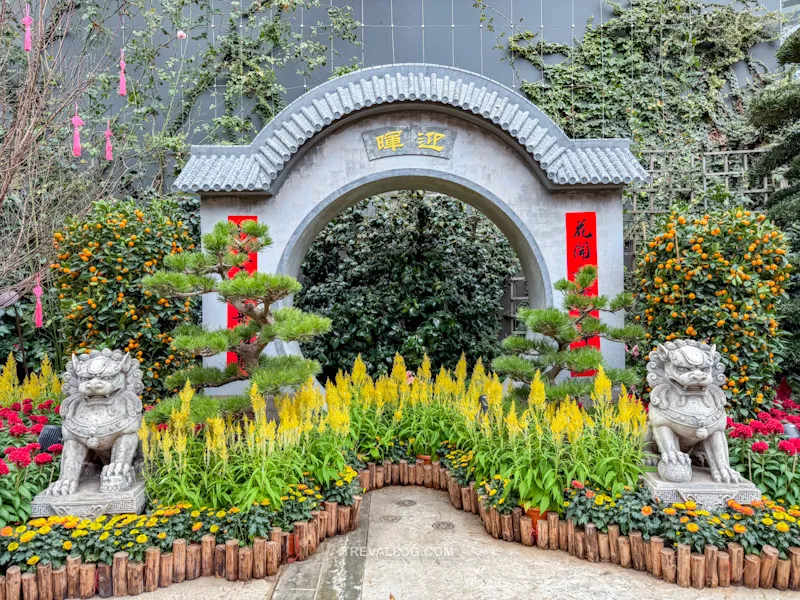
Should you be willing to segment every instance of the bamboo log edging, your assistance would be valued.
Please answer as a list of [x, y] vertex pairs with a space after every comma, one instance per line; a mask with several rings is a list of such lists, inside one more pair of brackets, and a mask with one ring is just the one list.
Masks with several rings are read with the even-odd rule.
[[[592, 522], [581, 527], [552, 513], [535, 521], [518, 507], [505, 514], [484, 505], [477, 496], [474, 484], [461, 488], [439, 464], [407, 463], [371, 465], [381, 487], [392, 485], [422, 485], [447, 492], [454, 507], [479, 515], [488, 534], [498, 539], [546, 550], [560, 550], [591, 562], [607, 562], [646, 572], [665, 582], [698, 589], [743, 585], [750, 589], [800, 590], [800, 547], [789, 548], [787, 558], [781, 560], [778, 549], [765, 545], [760, 555], [745, 555], [741, 544], [729, 543], [726, 550], [707, 545], [702, 552], [692, 552], [690, 546], [681, 543], [674, 549], [666, 546], [661, 537], [644, 540], [641, 532], [633, 531], [622, 537], [618, 524], [610, 524], [606, 533], [600, 532]], [[112, 564], [82, 563], [81, 557], [67, 556], [66, 564], [56, 569], [41, 563], [34, 572], [22, 574], [18, 566], [9, 567], [5, 576], [0, 576], [0, 600], [49, 600], [136, 595], [201, 577], [225, 578], [229, 581], [245, 581], [275, 576], [280, 566], [289, 560], [290, 540], [294, 559], [305, 560], [326, 537], [346, 534], [358, 528], [362, 496], [355, 496], [353, 506], [340, 506], [335, 502], [324, 502], [324, 510], [312, 511], [310, 521], [295, 523], [292, 535], [273, 527], [268, 538], [255, 537], [252, 545], [240, 548], [238, 539], [219, 544], [212, 533], [189, 545], [185, 539], [176, 539], [170, 551], [163, 552], [157, 547], [146, 548], [143, 562], [131, 561], [127, 552], [114, 553]], [[369, 468], [358, 473], [365, 492], [375, 488]]]

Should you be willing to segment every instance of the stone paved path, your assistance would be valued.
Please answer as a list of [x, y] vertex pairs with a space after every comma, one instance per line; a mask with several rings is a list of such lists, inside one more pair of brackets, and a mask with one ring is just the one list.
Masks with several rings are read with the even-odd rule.
[[496, 540], [486, 535], [478, 517], [453, 509], [445, 493], [415, 487], [405, 488], [394, 487], [369, 493], [366, 497], [359, 529], [349, 535], [328, 540], [309, 561], [287, 565], [281, 574], [271, 600], [388, 600], [391, 593], [397, 600], [657, 600], [752, 600], [788, 598], [786, 593], [757, 591], [735, 588], [708, 590], [688, 590], [660, 582], [648, 575], [605, 564], [595, 564], [573, 558], [566, 553], [541, 550]]

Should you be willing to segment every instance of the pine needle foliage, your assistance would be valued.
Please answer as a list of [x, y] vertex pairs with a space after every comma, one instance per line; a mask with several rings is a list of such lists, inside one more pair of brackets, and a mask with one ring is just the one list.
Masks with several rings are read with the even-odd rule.
[[172, 255], [163, 260], [166, 268], [143, 280], [144, 287], [164, 297], [189, 298], [208, 293], [217, 293], [221, 301], [229, 303], [243, 316], [241, 324], [231, 329], [210, 329], [196, 325], [183, 325], [173, 332], [173, 344], [176, 349], [203, 357], [210, 357], [225, 352], [234, 353], [238, 360], [223, 367], [195, 366], [173, 374], [167, 383], [170, 387], [178, 387], [188, 380], [195, 388], [216, 387], [232, 382], [252, 378], [262, 393], [275, 394], [283, 387], [297, 385], [318, 374], [321, 368], [318, 362], [297, 356], [266, 356], [261, 353], [272, 341], [301, 342], [325, 333], [330, 329], [330, 320], [292, 307], [272, 308], [274, 303], [299, 291], [301, 287], [297, 280], [287, 275], [258, 272], [248, 273], [244, 268], [249, 254], [257, 252], [271, 244], [268, 225], [254, 221], [245, 221], [240, 224], [219, 221], [202, 239], [203, 250]]
[[592, 337], [600, 337], [612, 341], [633, 344], [644, 338], [645, 332], [641, 327], [634, 325], [612, 327], [595, 316], [601, 312], [614, 313], [631, 308], [633, 301], [631, 294], [624, 292], [611, 299], [605, 296], [588, 295], [597, 277], [597, 269], [590, 264], [578, 269], [573, 282], [566, 279], [559, 280], [554, 287], [563, 294], [562, 308], [551, 307], [540, 309], [523, 308], [518, 311], [518, 319], [525, 324], [529, 334], [507, 337], [502, 344], [506, 353], [491, 362], [494, 371], [530, 385], [538, 373], [542, 374], [548, 401], [559, 401], [568, 396], [586, 399], [590, 396], [594, 383], [594, 375], [568, 378], [559, 377], [563, 372], [582, 373], [596, 371], [603, 367], [613, 382], [628, 385], [636, 384], [636, 375], [627, 369], [618, 370], [605, 368], [601, 351], [585, 343]]
[[[800, 30], [796, 30], [785, 41], [775, 55], [778, 61], [784, 68], [776, 80], [764, 89], [750, 104], [748, 115], [750, 124], [757, 128], [762, 139], [766, 140], [775, 139], [779, 140], [763, 153], [750, 173], [751, 186], [761, 185], [762, 179], [770, 177], [782, 178], [781, 188], [772, 194], [767, 203], [767, 215], [783, 230], [792, 249], [789, 259], [793, 264], [797, 264], [797, 250], [800, 245], [800, 161], [800, 81], [797, 76], [800, 63]], [[786, 341], [785, 361], [782, 365], [782, 372], [797, 384], [800, 367], [800, 306], [800, 292], [795, 284], [787, 284], [789, 298], [782, 303], [780, 319], [784, 329], [790, 334]]]

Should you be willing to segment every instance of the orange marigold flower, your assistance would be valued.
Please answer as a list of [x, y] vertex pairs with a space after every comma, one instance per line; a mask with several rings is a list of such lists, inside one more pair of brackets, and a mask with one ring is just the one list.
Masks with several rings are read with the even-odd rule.
[[642, 507], [641, 511], [642, 515], [646, 516], [650, 516], [653, 512], [653, 510], [651, 506], [647, 505], [643, 507]]
[[663, 510], [664, 513], [668, 515], [673, 516], [677, 514], [677, 513], [676, 509], [669, 507]]
[[685, 516], [680, 518], [680, 523], [683, 524], [687, 523], [689, 521], [689, 517]]
[[746, 526], [742, 524], [738, 523], [736, 524], [735, 524], [733, 528], [736, 533], [738, 534], [742, 534], [746, 532], [747, 530]]
[[3, 537], [8, 537], [12, 535], [13, 534], [13, 530], [10, 526], [6, 526], [1, 529], [0, 530], [0, 536]]
[[587, 498], [593, 498], [595, 494], [594, 493], [592, 490], [587, 490], [585, 494]]

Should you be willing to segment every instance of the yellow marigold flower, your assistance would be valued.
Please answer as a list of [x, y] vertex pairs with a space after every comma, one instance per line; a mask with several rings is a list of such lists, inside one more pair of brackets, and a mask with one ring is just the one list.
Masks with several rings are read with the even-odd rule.
[[236, 514], [240, 512], [240, 509], [237, 507], [231, 507], [228, 512], [232, 514]]
[[98, 523], [102, 523], [106, 521], [107, 517], [106, 515], [102, 515], [98, 517], [94, 520]]
[[111, 534], [107, 531], [105, 531], [99, 536], [99, 540], [101, 541], [105, 541], [110, 535]]
[[685, 504], [681, 503], [675, 503], [672, 505], [675, 509], [686, 510], [687, 506]]
[[695, 510], [697, 507], [696, 503], [690, 500], [685, 502], [686, 509], [689, 510]]
[[215, 533], [217, 532], [219, 528], [218, 525], [212, 525], [209, 529], [211, 533]]
[[270, 501], [269, 499], [265, 499], [261, 501], [261, 506], [268, 506], [270, 505]]
[[166, 532], [161, 532], [157, 534], [157, 538], [162, 540], [166, 538], [167, 535]]
[[302, 503], [306, 501], [306, 497], [304, 496], [302, 496], [298, 498], [297, 501]]
[[285, 501], [284, 502], [289, 500], [289, 496], [281, 496], [280, 499], [281, 501]]
[[27, 543], [31, 541], [35, 536], [36, 535], [34, 531], [27, 531], [27, 532], [23, 534], [20, 538], [20, 542], [23, 543]]
[[489, 495], [492, 496], [496, 495], [497, 491], [496, 489], [492, 489], [489, 491]]
[[196, 510], [195, 510], [191, 512], [190, 515], [193, 518], [198, 518], [200, 515], [200, 511]]
[[342, 487], [344, 483], [341, 479], [335, 482], [335, 485], [338, 487]]
[[144, 534], [140, 534], [135, 538], [137, 543], [139, 544], [143, 544], [147, 542], [148, 540], [148, 536]]
[[29, 566], [31, 566], [35, 565], [40, 561], [40, 557], [37, 555], [33, 555], [26, 561]]
[[36, 528], [40, 527], [46, 524], [46, 520], [42, 518], [32, 519], [28, 524], [30, 526]]
[[768, 518], [763, 518], [762, 521], [763, 524], [769, 526], [773, 525], [774, 523], [773, 519], [766, 517]]
[[730, 519], [730, 515], [727, 513], [723, 513], [719, 515], [722, 520], [728, 520]]
[[19, 525], [21, 526], [16, 527], [15, 532], [18, 533], [22, 533], [26, 531], [27, 529], [27, 527], [23, 525]]
[[36, 530], [39, 535], [44, 535], [48, 534], [51, 530], [51, 526], [45, 525]]
[[787, 523], [782, 521], [783, 522], [778, 522], [775, 526], [775, 527], [779, 532], [784, 533], [788, 532], [790, 528], [790, 527]]
[[699, 530], [699, 526], [695, 523], [688, 523], [686, 527], [688, 531], [693, 533], [698, 531]]
[[227, 515], [226, 511], [222, 510], [220, 510], [214, 515], [218, 518], [223, 518]]
[[19, 548], [19, 544], [16, 542], [11, 542], [8, 546], [8, 551], [13, 552]]
[[73, 545], [71, 541], [67, 540], [65, 542], [64, 540], [62, 547], [63, 549], [68, 551], [72, 549]]

